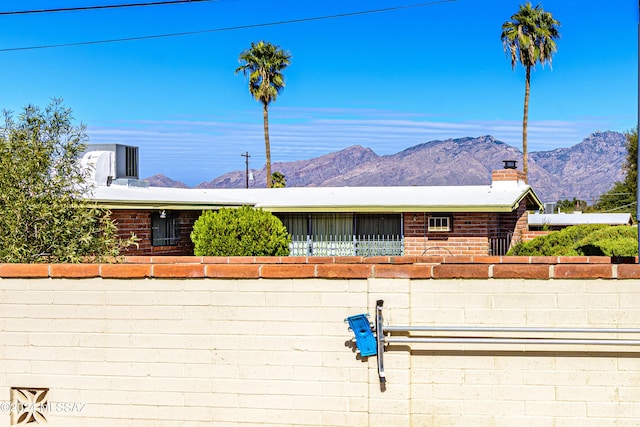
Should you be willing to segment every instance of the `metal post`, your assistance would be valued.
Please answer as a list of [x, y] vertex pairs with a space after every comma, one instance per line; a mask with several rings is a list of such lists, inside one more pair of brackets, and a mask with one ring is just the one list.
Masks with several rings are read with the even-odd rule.
[[240, 155], [244, 157], [245, 157], [245, 188], [249, 189], [249, 157], [251, 157], [247, 151], [246, 153]]
[[386, 383], [386, 376], [385, 376], [383, 359], [385, 339], [384, 332], [382, 308], [385, 301], [379, 299], [376, 303], [376, 323], [377, 351], [377, 361], [379, 377], [380, 384]]

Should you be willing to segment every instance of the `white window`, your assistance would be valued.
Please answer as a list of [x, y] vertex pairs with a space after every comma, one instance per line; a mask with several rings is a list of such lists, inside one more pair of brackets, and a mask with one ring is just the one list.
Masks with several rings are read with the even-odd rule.
[[431, 216], [428, 220], [428, 232], [447, 232], [451, 231], [451, 217], [447, 216]]

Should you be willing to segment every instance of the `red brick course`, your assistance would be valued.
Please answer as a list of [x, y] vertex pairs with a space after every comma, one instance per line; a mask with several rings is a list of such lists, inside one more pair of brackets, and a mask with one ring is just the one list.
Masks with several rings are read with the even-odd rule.
[[317, 259], [313, 257], [174, 257], [145, 257], [136, 256], [123, 258], [112, 264], [0, 264], [0, 278], [90, 278], [99, 277], [113, 279], [170, 278], [176, 279], [199, 278], [245, 279], [252, 278], [290, 279], [301, 278], [356, 279], [383, 278], [468, 279], [616, 279], [640, 279], [640, 265], [636, 264], [638, 258], [578, 257], [537, 257], [439, 256], [413, 257], [325, 257]]
[[550, 266], [542, 264], [497, 264], [493, 266], [493, 278], [500, 279], [514, 279], [518, 278], [525, 279], [548, 279], [550, 276]]
[[85, 278], [100, 277], [100, 264], [51, 264], [49, 270], [49, 275], [53, 278]]
[[439, 279], [448, 278], [475, 279], [484, 279], [489, 278], [489, 269], [491, 267], [487, 264], [467, 264], [463, 266], [452, 264], [433, 265], [433, 278]]
[[103, 264], [100, 269], [100, 273], [101, 277], [106, 278], [129, 279], [151, 277], [151, 264]]
[[611, 264], [559, 264], [554, 267], [553, 277], [561, 279], [582, 279], [613, 278], [613, 269]]
[[342, 278], [347, 279], [368, 278], [373, 277], [372, 272], [372, 265], [354, 264], [323, 264], [317, 266], [317, 277], [326, 278]]
[[617, 279], [640, 279], [640, 264], [621, 264], [617, 266]]
[[49, 277], [49, 265], [45, 264], [0, 264], [0, 277], [5, 278], [45, 278]]

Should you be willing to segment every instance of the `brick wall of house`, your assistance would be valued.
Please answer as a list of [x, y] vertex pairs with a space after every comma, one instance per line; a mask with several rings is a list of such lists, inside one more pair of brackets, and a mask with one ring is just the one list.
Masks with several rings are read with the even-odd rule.
[[193, 246], [190, 237], [194, 222], [197, 220], [201, 213], [200, 211], [171, 211], [170, 213], [177, 217], [179, 242], [175, 245], [169, 246], [152, 246], [151, 218], [152, 212], [148, 210], [118, 209], [112, 211], [112, 218], [117, 222], [119, 238], [128, 239], [133, 232], [138, 238], [138, 247], [132, 246], [124, 251], [124, 255], [163, 255], [184, 256], [193, 255]]
[[[494, 215], [489, 213], [459, 213], [451, 214], [453, 230], [449, 232], [428, 232], [428, 219], [431, 213], [407, 213], [403, 216], [405, 240], [405, 255], [487, 255], [489, 248], [488, 236], [490, 228], [495, 222]], [[439, 213], [433, 216], [447, 216]]]
[[552, 232], [551, 231], [539, 230], [535, 230], [531, 231], [526, 231], [522, 233], [522, 241], [525, 242], [531, 241], [537, 237], [543, 236], [548, 234]]
[[[490, 255], [490, 238], [504, 237], [508, 233], [513, 233], [512, 244], [519, 242], [522, 238], [522, 234], [527, 228], [527, 218], [526, 203], [523, 201], [515, 212], [509, 213], [459, 213], [451, 214], [454, 229], [450, 232], [429, 232], [427, 223], [430, 213], [406, 213], [403, 218], [405, 238], [405, 254], [417, 256], [426, 255]], [[432, 215], [439, 216], [442, 214], [437, 213]]]
[[513, 235], [512, 236], [511, 246], [524, 241], [525, 233], [528, 233], [528, 212], [526, 208], [526, 202], [523, 200], [515, 211], [511, 212], [512, 213], [500, 214], [501, 222], [500, 224], [501, 230], [508, 231], [512, 231]]

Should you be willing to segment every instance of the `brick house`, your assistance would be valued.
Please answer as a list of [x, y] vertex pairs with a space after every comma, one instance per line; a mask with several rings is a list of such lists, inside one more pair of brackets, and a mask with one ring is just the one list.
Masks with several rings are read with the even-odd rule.
[[526, 184], [522, 172], [515, 169], [493, 170], [491, 184], [480, 186], [342, 187], [295, 187], [276, 189], [183, 189], [118, 185], [117, 181], [109, 185], [98, 185], [91, 197], [102, 206], [109, 208], [118, 225], [121, 236], [128, 237], [132, 232], [139, 237], [140, 246], [129, 250], [128, 255], [192, 255], [190, 235], [193, 224], [202, 211], [249, 205], [272, 212], [282, 220], [292, 236], [292, 255], [314, 256], [364, 255], [503, 255], [513, 243], [520, 241], [527, 228], [527, 211], [541, 209], [542, 204], [532, 188]]

